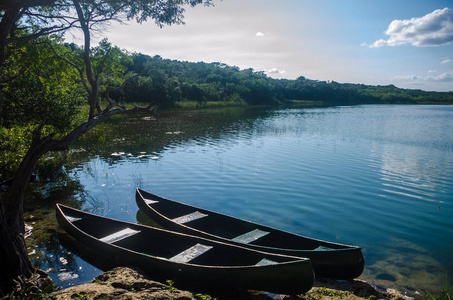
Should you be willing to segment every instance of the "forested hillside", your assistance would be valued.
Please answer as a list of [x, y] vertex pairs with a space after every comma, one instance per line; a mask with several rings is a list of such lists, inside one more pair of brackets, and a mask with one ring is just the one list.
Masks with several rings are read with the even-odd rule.
[[326, 105], [345, 104], [369, 104], [384, 103], [407, 104], [436, 103], [440, 104], [453, 103], [453, 92], [444, 93], [440, 92], [428, 92], [419, 90], [401, 89], [393, 85], [385, 86], [374, 86], [359, 84], [328, 82], [308, 79], [302, 76], [295, 80], [270, 78], [262, 72], [256, 72], [252, 69], [241, 70], [237, 67], [227, 65], [222, 63], [186, 62], [164, 59], [159, 56], [152, 57], [141, 54], [132, 54], [128, 56], [132, 59], [127, 67], [130, 72], [141, 73], [141, 76], [128, 83], [121, 93], [111, 94], [119, 100], [121, 99], [126, 102], [146, 102], [152, 100], [158, 102], [161, 107], [173, 107], [180, 101], [195, 101], [199, 103], [210, 101], [216, 102], [220, 101], [239, 102], [250, 104], [272, 104], [298, 102], [294, 100], [322, 101]]

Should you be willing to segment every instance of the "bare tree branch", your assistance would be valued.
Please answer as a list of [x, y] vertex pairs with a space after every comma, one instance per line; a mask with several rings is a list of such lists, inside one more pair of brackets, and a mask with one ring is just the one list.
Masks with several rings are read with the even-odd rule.
[[109, 57], [109, 55], [112, 49], [110, 46], [109, 48], [106, 53], [105, 53], [101, 63], [98, 67], [96, 71], [95, 72], [95, 80], [98, 81], [100, 74], [103, 72], [105, 63]]
[[72, 0], [73, 3], [76, 10], [80, 25], [84, 34], [84, 54], [83, 56], [85, 64], [85, 69], [88, 82], [91, 88], [89, 95], [89, 103], [90, 107], [89, 112], [89, 119], [94, 118], [96, 110], [100, 110], [99, 104], [97, 100], [99, 91], [98, 90], [98, 83], [95, 79], [93, 75], [92, 66], [90, 57], [91, 43], [89, 24], [89, 19], [86, 18], [83, 11], [79, 0]]
[[92, 92], [91, 91], [88, 86], [85, 79], [84, 75], [84, 71], [73, 62], [66, 58], [67, 57], [62, 56], [59, 54], [58, 53], [50, 42], [47, 42], [48, 46], [49, 45], [55, 56], [64, 61], [76, 69], [79, 73], [80, 78], [83, 85], [88, 94], [89, 93]]
[[67, 30], [73, 27], [73, 26], [76, 21], [73, 22], [68, 25], [64, 26], [59, 26], [55, 25], [55, 26], [43, 29], [35, 33], [21, 37], [17, 37], [13, 35], [9, 38], [7, 39], [6, 44], [8, 45], [13, 43], [29, 41], [34, 40], [40, 37], [47, 35], [59, 33]]
[[114, 87], [112, 86], [108, 86], [104, 95], [109, 104], [103, 112], [104, 113], [106, 113], [112, 109], [112, 108], [117, 106], [123, 109], [127, 109], [126, 108], [123, 104], [113, 102], [110, 98], [110, 91], [117, 90], [123, 90], [126, 83], [140, 76], [143, 72], [142, 70], [142, 72], [131, 77], [124, 81], [121, 86]]

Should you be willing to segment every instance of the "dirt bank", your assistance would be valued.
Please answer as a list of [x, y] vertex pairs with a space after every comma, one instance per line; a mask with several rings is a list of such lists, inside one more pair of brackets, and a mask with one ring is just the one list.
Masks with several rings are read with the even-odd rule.
[[[173, 299], [182, 300], [203, 299], [207, 300], [217, 298], [218, 300], [235, 299], [251, 299], [255, 300], [272, 298], [261, 292], [253, 291], [236, 291], [229, 294], [209, 295], [180, 290], [173, 287], [172, 283], [168, 284], [164, 284], [150, 280], [138, 269], [122, 268], [116, 268], [101, 275], [94, 279], [92, 283], [81, 285], [58, 291], [50, 295], [47, 299], [70, 299], [87, 300], [94, 299], [98, 300], [109, 299], [117, 299], [121, 300], [130, 299]], [[281, 295], [281, 299], [298, 299], [315, 300], [340, 299], [347, 300], [370, 299], [376, 300], [381, 299], [397, 300], [406, 298], [396, 291], [390, 291], [383, 293], [378, 291], [370, 285], [363, 281], [355, 280], [349, 282], [323, 281], [316, 281], [314, 287], [307, 293], [303, 295], [291, 296], [293, 297]]]

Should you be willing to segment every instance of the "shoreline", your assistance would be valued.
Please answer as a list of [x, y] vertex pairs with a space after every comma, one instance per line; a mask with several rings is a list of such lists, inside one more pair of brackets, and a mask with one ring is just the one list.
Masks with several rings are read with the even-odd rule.
[[151, 280], [138, 268], [117, 267], [98, 276], [89, 283], [79, 285], [56, 291], [48, 295], [46, 299], [58, 300], [65, 299], [161, 299], [173, 299], [188, 300], [195, 299], [215, 299], [219, 300], [232, 299], [256, 300], [263, 299], [287, 299], [325, 300], [332, 299], [355, 300], [363, 299], [378, 300], [376, 299], [397, 300], [410, 299], [398, 291], [393, 289], [389, 289], [384, 292], [380, 291], [365, 281], [357, 279], [350, 281], [320, 280], [316, 280], [312, 289], [305, 294], [288, 296], [289, 295], [273, 295], [258, 291], [239, 291], [221, 292], [215, 291], [208, 293], [201, 291], [195, 291], [179, 290], [176, 282], [174, 287], [173, 282], [169, 281], [165, 284]]

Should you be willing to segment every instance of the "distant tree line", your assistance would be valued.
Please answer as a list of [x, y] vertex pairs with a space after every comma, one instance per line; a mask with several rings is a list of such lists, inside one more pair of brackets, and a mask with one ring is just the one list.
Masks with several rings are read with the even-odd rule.
[[375, 86], [360, 84], [340, 83], [333, 81], [328, 82], [308, 79], [302, 76], [294, 80], [286, 79], [274, 79], [269, 77], [263, 72], [257, 72], [252, 69], [241, 70], [237, 67], [219, 63], [190, 62], [165, 59], [157, 55], [153, 57], [138, 53], [127, 55], [130, 59], [126, 67], [129, 72], [138, 73], [142, 75], [126, 85], [123, 90], [116, 93], [112, 93], [112, 97], [125, 102], [147, 102], [151, 100], [156, 101], [160, 107], [173, 107], [180, 101], [195, 101], [201, 104], [209, 101], [216, 102], [226, 101], [235, 102], [241, 102], [253, 105], [283, 104], [297, 100], [320, 101], [327, 105], [382, 104], [422, 104], [426, 103], [449, 104], [453, 103], [453, 92], [429, 92], [420, 90], [402, 89], [393, 85], [383, 86]]

